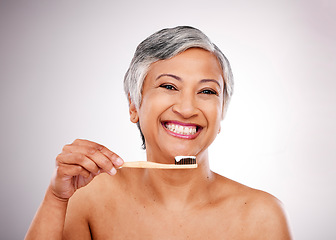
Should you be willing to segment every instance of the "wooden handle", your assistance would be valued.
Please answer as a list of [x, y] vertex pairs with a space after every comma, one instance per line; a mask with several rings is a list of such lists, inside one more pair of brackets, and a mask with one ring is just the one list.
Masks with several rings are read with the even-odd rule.
[[187, 164], [183, 165], [167, 164], [162, 164], [153, 162], [143, 161], [138, 161], [136, 162], [126, 162], [119, 168], [125, 168], [123, 167], [130, 168], [146, 168], [165, 169], [188, 169], [197, 168], [197, 164]]

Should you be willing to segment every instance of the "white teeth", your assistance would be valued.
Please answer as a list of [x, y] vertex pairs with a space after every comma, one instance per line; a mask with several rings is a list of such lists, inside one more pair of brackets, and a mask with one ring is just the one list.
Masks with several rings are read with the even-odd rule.
[[197, 131], [196, 126], [183, 126], [175, 124], [166, 123], [165, 126], [168, 130], [178, 134], [188, 135], [192, 135], [196, 133]]
[[178, 126], [177, 132], [180, 134], [183, 134], [184, 132], [184, 127], [182, 126]]

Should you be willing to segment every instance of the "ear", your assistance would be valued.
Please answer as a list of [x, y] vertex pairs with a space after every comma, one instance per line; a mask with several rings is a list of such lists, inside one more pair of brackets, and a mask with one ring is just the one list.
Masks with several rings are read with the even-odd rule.
[[130, 118], [131, 122], [136, 123], [139, 121], [138, 111], [135, 105], [132, 101], [130, 97], [130, 96], [128, 97], [129, 101], [129, 110]]

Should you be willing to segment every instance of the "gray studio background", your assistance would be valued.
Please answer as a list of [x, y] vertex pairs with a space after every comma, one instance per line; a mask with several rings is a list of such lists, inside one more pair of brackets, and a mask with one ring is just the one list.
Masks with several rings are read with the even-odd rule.
[[335, 109], [336, 42], [335, 1], [317, 0], [241, 1], [201, 1], [197, 0], [183, 1], [178, 0], [162, 1], [87, 1], [0, 0], [0, 100], [1, 172], [0, 176], [1, 204], [0, 233], [2, 239], [22, 239], [43, 197], [53, 171], [55, 158], [64, 145], [79, 137], [99, 142], [122, 156], [126, 161], [143, 160], [144, 155], [136, 126], [129, 121], [127, 103], [123, 90], [122, 81], [137, 44], [150, 34], [162, 28], [180, 25], [190, 25], [200, 28], [221, 48], [231, 62], [236, 82], [234, 95], [226, 118], [222, 124], [222, 131], [211, 148], [210, 156], [211, 166], [214, 171], [252, 187], [267, 191], [276, 196], [284, 203], [288, 212], [295, 239], [312, 240], [320, 239], [327, 240], [336, 239], [336, 196]]

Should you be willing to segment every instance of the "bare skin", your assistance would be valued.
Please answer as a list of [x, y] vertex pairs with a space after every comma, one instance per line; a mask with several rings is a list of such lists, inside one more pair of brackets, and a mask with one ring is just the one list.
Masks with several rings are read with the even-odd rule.
[[[211, 172], [202, 182], [183, 182], [183, 178], [173, 184], [169, 180], [171, 173], [157, 173], [163, 170], [137, 170], [123, 169], [114, 178], [107, 175], [99, 177], [88, 187], [79, 192], [77, 196], [70, 201], [67, 221], [65, 227], [65, 239], [91, 239], [90, 231], [94, 239], [290, 239], [285, 218], [279, 203], [275, 198], [263, 192], [251, 189]], [[157, 174], [166, 175], [166, 184], [154, 184], [151, 179]], [[87, 199], [84, 205], [82, 199]], [[107, 188], [103, 186], [111, 186]]]
[[[264, 192], [250, 188], [212, 172], [209, 167], [208, 148], [220, 130], [221, 112], [223, 108], [223, 80], [220, 66], [215, 56], [207, 51], [199, 49], [190, 49], [171, 59], [152, 64], [144, 83], [142, 103], [139, 110], [130, 101], [130, 120], [135, 123], [139, 121], [146, 140], [146, 152], [148, 161], [164, 163], [171, 163], [176, 155], [193, 155], [197, 157], [198, 168], [186, 170], [122, 169], [116, 171], [124, 162], [118, 155], [101, 145], [85, 140], [78, 140], [66, 146], [56, 160], [57, 167], [49, 188], [27, 234], [26, 239], [168, 239], [253, 239], [282, 240], [291, 239], [286, 217], [279, 201], [274, 197]], [[184, 126], [188, 124], [188, 129], [183, 133], [174, 125]], [[197, 134], [191, 132], [197, 128]]]

